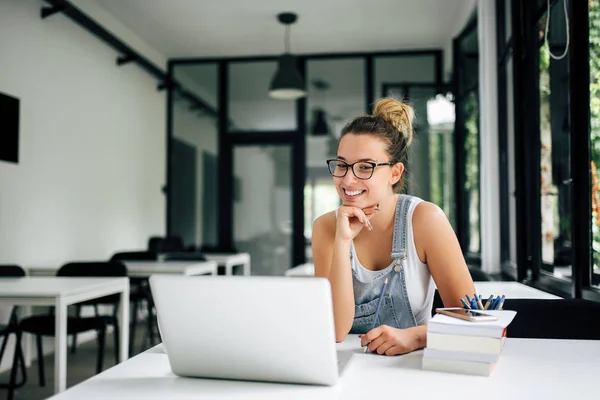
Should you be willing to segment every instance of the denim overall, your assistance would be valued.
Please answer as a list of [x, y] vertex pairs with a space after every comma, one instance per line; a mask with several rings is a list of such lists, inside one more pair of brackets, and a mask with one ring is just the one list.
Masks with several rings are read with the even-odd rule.
[[413, 197], [408, 195], [400, 195], [396, 207], [393, 236], [393, 243], [391, 255], [392, 263], [386, 268], [380, 271], [371, 282], [363, 282], [359, 280], [356, 271], [352, 269], [355, 306], [355, 317], [350, 333], [357, 334], [367, 333], [371, 328], [374, 316], [385, 278], [388, 277], [388, 284], [375, 326], [386, 325], [397, 328], [407, 328], [416, 326], [416, 321], [410, 305], [405, 282], [404, 267], [407, 257], [406, 245], [407, 215]]

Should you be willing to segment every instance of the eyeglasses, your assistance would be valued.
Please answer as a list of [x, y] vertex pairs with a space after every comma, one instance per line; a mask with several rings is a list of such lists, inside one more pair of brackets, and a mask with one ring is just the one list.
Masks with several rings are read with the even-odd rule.
[[337, 159], [331, 159], [326, 161], [328, 166], [329, 171], [332, 176], [340, 178], [346, 176], [348, 169], [352, 169], [353, 173], [358, 179], [367, 180], [371, 178], [374, 172], [374, 169], [379, 166], [390, 165], [395, 164], [391, 162], [382, 162], [360, 161], [350, 164]]

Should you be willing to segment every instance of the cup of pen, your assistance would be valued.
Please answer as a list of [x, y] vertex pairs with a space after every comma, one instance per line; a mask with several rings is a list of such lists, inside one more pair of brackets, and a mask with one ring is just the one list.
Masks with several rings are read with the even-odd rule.
[[461, 298], [460, 300], [462, 304], [465, 309], [484, 310], [502, 310], [505, 299], [505, 295], [497, 296], [495, 298], [493, 294], [488, 297], [485, 301], [480, 294], [474, 293], [473, 298], [466, 293], [465, 298]]

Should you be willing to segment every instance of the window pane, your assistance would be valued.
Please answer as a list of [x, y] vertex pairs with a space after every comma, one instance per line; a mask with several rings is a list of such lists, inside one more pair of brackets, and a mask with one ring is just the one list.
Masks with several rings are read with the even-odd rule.
[[[433, 55], [425, 55], [413, 56], [406, 55], [402, 56], [388, 56], [376, 57], [374, 63], [374, 91], [375, 99], [385, 96], [385, 92], [384, 85], [393, 85], [400, 86], [400, 84], [421, 83], [435, 83], [435, 59]], [[396, 95], [393, 92], [387, 95]]]
[[266, 62], [257, 62], [235, 63], [229, 64], [229, 117], [232, 124], [230, 131], [268, 131], [295, 130], [297, 126], [295, 110], [296, 101], [284, 100], [276, 100], [269, 97], [268, 91], [271, 80], [277, 69], [277, 61], [268, 61]]
[[591, 144], [592, 170], [592, 238], [593, 242], [592, 261], [593, 261], [592, 282], [593, 286], [600, 286], [600, 185], [598, 182], [598, 172], [597, 170], [600, 166], [600, 0], [591, 0], [589, 4], [589, 30], [590, 90]]
[[238, 146], [234, 148], [234, 245], [241, 252], [249, 252], [252, 260], [252, 275], [283, 275], [286, 270], [292, 267], [291, 251], [292, 235], [291, 165], [289, 161], [292, 153], [291, 146]]
[[312, 236], [312, 226], [315, 219], [321, 215], [334, 209], [341, 203], [331, 176], [325, 164], [325, 159], [334, 158], [337, 154], [337, 146], [341, 131], [345, 124], [355, 117], [364, 113], [365, 109], [365, 89], [364, 58], [319, 60], [308, 60], [307, 65], [307, 84], [308, 93], [306, 102], [307, 106], [306, 124], [308, 131], [306, 136], [307, 152], [307, 170], [305, 188], [305, 237], [309, 240]]
[[466, 162], [465, 171], [466, 175], [465, 180], [465, 190], [469, 206], [468, 213], [469, 241], [468, 246], [468, 252], [476, 253], [480, 252], [480, 227], [479, 186], [479, 132], [478, 128], [479, 116], [477, 91], [471, 91], [466, 97], [464, 103], [465, 125], [465, 148]]
[[427, 104], [427, 117], [430, 131], [429, 136], [430, 187], [430, 193], [431, 201], [444, 210], [454, 228], [455, 224], [454, 183], [454, 155], [453, 144], [455, 113], [454, 105], [450, 99], [441, 95], [437, 95], [435, 99], [429, 100]]
[[[171, 220], [168, 234], [181, 236], [186, 246], [217, 246], [217, 174], [218, 133], [215, 114], [210, 114], [203, 110], [196, 109], [196, 104], [174, 92], [173, 111], [173, 135], [170, 148], [171, 158], [169, 201]], [[199, 99], [209, 106], [217, 113], [218, 69], [215, 63], [178, 66], [174, 69], [174, 77]]]
[[[571, 239], [571, 207], [572, 191], [570, 183], [570, 147], [568, 114], [569, 106], [569, 55], [561, 60], [552, 59], [546, 46], [542, 40], [539, 51], [540, 140], [541, 146], [540, 162], [541, 172], [541, 211], [542, 223], [541, 228], [542, 266], [543, 270], [557, 277], [571, 279], [572, 250]], [[554, 27], [548, 38], [554, 54], [560, 54], [564, 48], [566, 39], [564, 26], [559, 25], [562, 9], [554, 7], [551, 18]]]

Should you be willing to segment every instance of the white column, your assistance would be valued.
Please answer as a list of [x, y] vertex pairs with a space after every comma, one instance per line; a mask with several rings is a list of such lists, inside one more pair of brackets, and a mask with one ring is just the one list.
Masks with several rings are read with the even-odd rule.
[[495, 2], [487, 0], [478, 0], [477, 8], [478, 28], [479, 60], [480, 154], [480, 205], [481, 247], [482, 269], [488, 273], [500, 273], [500, 225], [499, 170], [498, 110], [497, 95], [497, 59]]

